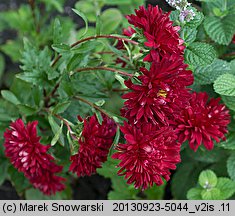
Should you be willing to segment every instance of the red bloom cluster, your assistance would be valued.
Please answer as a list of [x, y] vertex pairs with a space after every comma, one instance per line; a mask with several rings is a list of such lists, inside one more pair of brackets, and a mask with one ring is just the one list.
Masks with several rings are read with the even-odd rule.
[[205, 147], [209, 150], [213, 149], [214, 145], [212, 138], [217, 142], [220, 142], [220, 139], [226, 140], [224, 134], [228, 132], [226, 128], [230, 121], [229, 111], [225, 107], [225, 105], [219, 103], [220, 99], [216, 99], [212, 98], [208, 103], [208, 97], [207, 93], [193, 93], [190, 101], [190, 105], [186, 109], [182, 110], [181, 115], [176, 120], [176, 126], [177, 124], [176, 132], [179, 136], [178, 141], [182, 143], [187, 140], [189, 140], [189, 145], [195, 152], [199, 146], [203, 143]]
[[9, 157], [11, 162], [17, 170], [24, 173], [24, 174], [34, 186], [47, 195], [55, 194], [55, 192], [63, 190], [66, 187], [61, 183], [66, 180], [61, 177], [55, 175], [55, 173], [61, 172], [63, 167], [59, 166], [52, 162], [55, 159], [50, 155], [47, 152], [50, 147], [49, 145], [45, 146], [40, 143], [40, 137], [37, 136], [37, 131], [36, 129], [38, 122], [36, 121], [29, 123], [25, 126], [22, 120], [19, 119], [12, 123], [10, 127], [11, 129], [7, 129], [4, 134], [5, 140], [4, 147], [5, 145], [5, 153], [7, 157]]
[[78, 177], [87, 175], [88, 176], [96, 172], [96, 169], [101, 167], [101, 164], [107, 160], [107, 156], [110, 148], [112, 144], [114, 136], [116, 132], [116, 126], [115, 122], [111, 119], [104, 115], [103, 116], [103, 120], [102, 125], [100, 125], [95, 114], [87, 119], [84, 120], [84, 127], [81, 136], [78, 141], [80, 146], [77, 154], [71, 156], [72, 163], [70, 167], [70, 171], [76, 173]]
[[133, 91], [122, 96], [127, 100], [124, 107], [122, 111], [123, 116], [127, 118], [130, 123], [141, 124], [146, 122], [150, 122], [157, 125], [161, 123], [161, 124], [166, 125], [168, 124], [168, 119], [177, 116], [182, 108], [184, 108], [187, 102], [185, 99], [190, 97], [190, 94], [186, 86], [193, 84], [193, 77], [191, 71], [186, 70], [187, 66], [183, 62], [183, 57], [175, 54], [167, 54], [157, 61], [153, 62], [149, 71], [145, 68], [141, 68], [140, 71], [144, 74], [138, 77], [141, 83], [140, 85], [135, 84], [130, 80], [126, 81], [125, 83], [128, 88]]
[[123, 133], [126, 140], [126, 144], [119, 144], [117, 148], [118, 152], [113, 155], [113, 159], [114, 158], [121, 160], [119, 165], [121, 168], [118, 173], [120, 175], [125, 175], [125, 178], [128, 178], [127, 184], [134, 183], [135, 187], [145, 189], [149, 186], [151, 186], [155, 183], [160, 186], [163, 182], [161, 176], [165, 179], [169, 181], [170, 175], [169, 169], [176, 169], [176, 163], [180, 162], [180, 145], [176, 143], [177, 136], [174, 134], [172, 129], [168, 127], [159, 128], [152, 124], [144, 124], [139, 127], [134, 127], [125, 122], [124, 121], [124, 126], [120, 128]]
[[229, 122], [229, 115], [224, 105], [219, 105], [219, 99], [213, 99], [207, 104], [208, 96], [202, 93], [192, 93], [188, 86], [193, 85], [193, 76], [191, 71], [187, 70], [187, 66], [184, 62], [183, 53], [184, 49], [183, 42], [179, 37], [179, 27], [174, 27], [169, 18], [169, 13], [165, 14], [157, 7], [150, 6], [146, 9], [142, 6], [136, 11], [136, 15], [131, 15], [127, 16], [129, 23], [142, 30], [143, 34], [147, 41], [143, 44], [147, 47], [151, 48], [144, 60], [151, 63], [150, 69], [140, 68], [141, 75], [134, 80], [129, 80], [124, 83], [131, 91], [122, 97], [126, 100], [121, 111], [122, 115], [128, 120], [121, 129], [125, 136], [126, 143], [117, 145], [117, 152], [112, 157], [121, 160], [119, 164], [120, 169], [118, 175], [124, 175], [128, 179], [127, 183], [134, 183], [135, 187], [145, 189], [155, 183], [159, 185], [163, 183], [161, 177], [169, 181], [170, 169], [176, 169], [175, 164], [180, 161], [180, 146], [184, 141], [189, 140], [190, 147], [195, 150], [203, 142], [207, 149], [213, 149], [213, 143], [212, 138], [218, 141], [225, 138], [224, 134], [227, 132], [226, 127]]
[[179, 26], [174, 27], [172, 22], [169, 17], [169, 13], [163, 13], [161, 9], [158, 8], [158, 6], [154, 7], [149, 4], [147, 10], [144, 6], [140, 6], [139, 10], [135, 10], [136, 15], [131, 15], [127, 16], [128, 21], [136, 27], [143, 30], [143, 34], [144, 34], [147, 40], [145, 43], [146, 46], [156, 50], [161, 56], [167, 53], [171, 54], [175, 53], [178, 54], [182, 54], [185, 48], [183, 45], [183, 40], [179, 38], [178, 32], [180, 28]]

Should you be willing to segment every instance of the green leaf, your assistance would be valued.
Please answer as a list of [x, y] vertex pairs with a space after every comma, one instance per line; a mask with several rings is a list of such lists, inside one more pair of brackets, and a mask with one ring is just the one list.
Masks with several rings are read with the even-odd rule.
[[63, 5], [59, 2], [61, 1], [55, 0], [40, 0], [44, 2], [45, 2], [46, 5], [50, 5], [54, 7], [56, 9], [61, 13], [63, 13]]
[[62, 29], [60, 21], [57, 17], [54, 22], [53, 29], [53, 42], [54, 44], [58, 44], [62, 42]]
[[100, 125], [102, 125], [103, 119], [103, 118], [100, 112], [96, 110], [95, 109], [95, 114]]
[[[188, 190], [194, 186], [195, 186], [199, 174], [202, 168], [203, 167], [199, 167], [197, 163], [189, 162], [185, 162], [187, 163], [182, 163], [177, 166], [176, 172], [173, 176], [172, 178], [171, 189], [173, 196], [174, 199], [179, 199], [181, 200], [186, 199], [186, 195]], [[182, 184], [182, 179], [185, 182], [183, 183]]]
[[49, 80], [54, 79], [59, 76], [59, 74], [55, 69], [51, 67], [51, 56], [50, 52], [51, 52], [48, 47], [46, 47], [42, 50], [38, 50], [33, 44], [29, 43], [29, 41], [25, 39], [24, 42], [24, 50], [22, 54], [21, 64], [22, 63], [21, 69], [25, 72], [23, 73], [17, 74], [16, 77], [27, 82], [42, 86], [47, 89], [51, 87], [52, 83]]
[[20, 101], [18, 99], [11, 91], [7, 90], [2, 90], [1, 93], [2, 97], [6, 100], [10, 102], [15, 105], [21, 104], [20, 103]]
[[117, 28], [118, 28], [121, 23], [123, 18], [121, 13], [118, 9], [112, 8], [113, 9], [108, 9], [104, 11], [101, 15], [100, 19], [101, 19], [102, 26], [101, 27], [101, 31], [103, 34], [107, 34], [114, 33]]
[[68, 53], [70, 50], [70, 46], [66, 44], [61, 43], [59, 44], [53, 44], [52, 47], [56, 52], [63, 54], [64, 53]]
[[17, 107], [18, 107], [20, 112], [24, 115], [28, 116], [32, 115], [37, 112], [37, 109], [25, 104], [26, 105], [22, 104], [18, 104]]
[[49, 195], [44, 195], [42, 192], [37, 189], [33, 188], [26, 190], [25, 195], [25, 196], [27, 200], [64, 200], [62, 199], [66, 200], [71, 199], [71, 188], [67, 185], [66, 184], [66, 189], [60, 192], [58, 192], [54, 195], [48, 196]]
[[12, 184], [15, 188], [18, 194], [22, 194], [26, 188], [30, 187], [31, 185], [28, 180], [24, 175], [23, 173], [18, 171], [12, 166], [10, 166], [8, 170], [8, 175], [9, 173], [10, 180]]
[[191, 188], [187, 193], [187, 199], [192, 200], [201, 200], [202, 199], [201, 194], [203, 189], [201, 188]]
[[213, 46], [210, 45], [205, 43], [199, 42], [196, 42], [192, 43], [186, 48], [185, 53], [185, 60], [187, 64], [194, 66], [198, 66], [210, 64], [213, 62], [216, 57], [216, 52]]
[[214, 83], [214, 85], [213, 86], [216, 93], [227, 96], [235, 96], [235, 76], [231, 74], [224, 74], [220, 76], [219, 76]]
[[58, 140], [60, 144], [60, 145], [64, 146], [65, 144], [64, 140], [64, 136], [62, 132], [61, 134], [60, 131], [61, 129], [62, 131], [61, 126], [58, 125], [55, 121], [53, 117], [54, 116], [49, 115], [48, 118], [49, 123], [53, 132], [55, 136], [59, 134], [57, 133], [60, 133], [59, 138], [59, 140]]
[[0, 80], [2, 76], [5, 68], [5, 62], [4, 58], [0, 53]]
[[224, 148], [224, 149], [235, 150], [235, 133], [230, 133], [227, 137], [226, 141], [219, 142], [221, 143], [217, 146]]
[[96, 10], [94, 2], [84, 1], [80, 1], [75, 4], [75, 8], [79, 11], [80, 11], [87, 15], [86, 16], [89, 22], [95, 22], [96, 20]]
[[221, 191], [217, 188], [213, 188], [206, 190], [207, 189], [203, 190], [202, 189], [201, 195], [203, 200], [220, 200], [221, 198]]
[[214, 163], [220, 161], [220, 160], [224, 155], [224, 150], [221, 150], [221, 148], [217, 147], [214, 148], [213, 151], [209, 151], [206, 149], [205, 148], [199, 147], [197, 151], [195, 152], [193, 151], [189, 148], [186, 149], [186, 152], [189, 157], [196, 161], [198, 161], [206, 163]]
[[235, 111], [235, 97], [233, 96], [224, 96], [222, 95], [221, 97], [226, 106], [230, 109], [234, 111]]
[[82, 37], [87, 33], [88, 29], [88, 22], [87, 18], [84, 13], [81, 13], [83, 12], [76, 10], [78, 9], [72, 9], [74, 13], [75, 13], [83, 19], [85, 23], [85, 29], [82, 35]]
[[203, 13], [198, 11], [193, 7], [189, 7], [188, 9], [192, 9], [194, 11], [195, 15], [193, 19], [186, 23], [186, 26], [188, 26], [192, 28], [197, 28], [202, 22], [204, 18], [204, 17]]
[[56, 133], [51, 142], [51, 146], [54, 146], [60, 138], [61, 134], [62, 134], [63, 126], [63, 121], [61, 121], [61, 125], [59, 129]]
[[235, 153], [231, 154], [227, 161], [227, 170], [230, 178], [234, 181], [235, 181]]
[[21, 53], [20, 53], [22, 50], [23, 49], [22, 42], [21, 42], [17, 40], [11, 41], [13, 40], [8, 40], [5, 44], [1, 45], [0, 46], [0, 50], [3, 51], [6, 55], [10, 56], [11, 60], [14, 62], [19, 62], [19, 60], [21, 57]]
[[66, 101], [64, 102], [58, 103], [52, 110], [53, 113], [57, 114], [65, 112], [70, 105], [71, 103], [71, 101]]
[[183, 39], [187, 46], [194, 41], [195, 41], [197, 33], [197, 30], [195, 28], [191, 28], [186, 26], [186, 27], [183, 28], [180, 32], [180, 37]]
[[1, 172], [0, 177], [0, 186], [2, 185], [6, 178], [8, 174], [7, 173], [9, 165], [8, 161], [2, 158], [0, 158], [0, 174]]
[[229, 16], [221, 17], [223, 18], [213, 16], [207, 17], [206, 18], [204, 22], [204, 27], [207, 33], [210, 37], [213, 40], [219, 44], [224, 45], [229, 45], [235, 32], [235, 28], [234, 15], [227, 15]]
[[202, 187], [208, 189], [212, 187], [215, 187], [217, 183], [217, 177], [215, 173], [211, 170], [204, 170], [206, 171], [202, 171], [199, 176], [199, 183], [201, 186]]
[[132, 185], [129, 186], [123, 176], [118, 176], [117, 173], [118, 170], [117, 165], [120, 162], [117, 160], [115, 160], [109, 157], [108, 156], [108, 160], [104, 163], [103, 162], [102, 168], [98, 168], [97, 171], [97, 173], [105, 177], [106, 178], [111, 178], [113, 191], [109, 192], [108, 197], [108, 199], [114, 200], [125, 199], [134, 199], [139, 191], [135, 189]]
[[165, 184], [159, 186], [155, 185], [152, 187], [145, 190], [144, 193], [147, 197], [145, 198], [148, 200], [163, 200], [165, 192], [166, 183], [163, 183]]
[[132, 2], [132, 0], [103, 0], [104, 3], [110, 5], [130, 5]]
[[219, 59], [215, 59], [211, 64], [204, 66], [197, 66], [194, 71], [195, 82], [201, 85], [211, 84], [212, 83], [221, 75], [226, 73], [230, 73], [230, 67], [229, 63], [223, 60]]
[[223, 200], [230, 198], [235, 192], [235, 182], [229, 179], [230, 178], [225, 178], [222, 177], [218, 178], [218, 180], [216, 188], [218, 188], [220, 191], [220, 199]]

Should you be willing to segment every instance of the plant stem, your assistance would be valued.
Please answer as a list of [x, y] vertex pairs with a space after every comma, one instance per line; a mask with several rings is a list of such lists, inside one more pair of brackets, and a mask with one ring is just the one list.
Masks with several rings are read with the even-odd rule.
[[44, 98], [44, 101], [45, 107], [49, 107], [49, 102], [52, 96], [53, 97], [54, 96], [60, 85], [60, 80], [54, 87], [52, 91]]
[[[102, 70], [114, 72], [122, 75], [127, 76], [132, 78], [134, 75], [132, 74], [127, 73], [123, 71], [118, 70], [114, 68], [111, 68], [102, 66], [99, 66], [95, 67], [90, 67], [78, 69], [77, 68], [76, 72], [82, 72], [96, 70]], [[73, 74], [74, 73], [70, 74], [73, 75]]]
[[52, 115], [58, 119], [62, 121], [63, 121], [63, 122], [66, 126], [68, 130], [70, 133], [71, 137], [75, 140], [77, 140], [77, 138], [78, 137], [74, 136], [74, 133], [70, 126], [70, 123], [65, 119], [61, 116], [57, 114], [53, 113], [47, 108], [44, 108], [46, 109], [42, 109], [44, 110], [48, 113]]
[[36, 32], [36, 33], [40, 33], [40, 27], [37, 21], [35, 11], [35, 0], [28, 0], [32, 13], [33, 18], [35, 26]]
[[74, 96], [74, 99], [76, 99], [82, 102], [87, 104], [93, 108], [97, 110], [107, 116], [110, 117], [108, 113], [103, 110], [103, 109], [91, 102], [79, 96]]
[[138, 45], [138, 42], [132, 40], [127, 38], [123, 38], [118, 36], [110, 35], [98, 35], [96, 36], [91, 36], [78, 41], [72, 44], [71, 47], [72, 48], [78, 45], [79, 44], [84, 42], [87, 41], [94, 39], [103, 38], [109, 38], [121, 40], [131, 43], [135, 45]]
[[[70, 46], [72, 48], [82, 43], [93, 39], [104, 38], [109, 38], [121, 40], [131, 43], [135, 45], [138, 45], [138, 42], [132, 40], [127, 38], [123, 38], [118, 36], [110, 35], [96, 35], [98, 36], [93, 36], [85, 38], [74, 43]], [[59, 60], [62, 56], [61, 53], [60, 56], [59, 54], [53, 62], [52, 62], [51, 66], [53, 67]]]

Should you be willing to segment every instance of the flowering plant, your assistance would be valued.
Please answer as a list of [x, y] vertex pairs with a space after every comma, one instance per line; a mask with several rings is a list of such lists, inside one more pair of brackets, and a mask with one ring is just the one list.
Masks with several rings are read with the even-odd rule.
[[[224, 0], [201, 0], [199, 4], [191, 4], [185, 0], [168, 0], [164, 3], [170, 5], [172, 12], [164, 12], [159, 6], [145, 5], [143, 0], [115, 1], [116, 0], [78, 1], [73, 10], [84, 22], [85, 26], [77, 31], [72, 22], [63, 17], [51, 18], [47, 17], [41, 22], [39, 17], [43, 16], [41, 9], [42, 5], [49, 13], [54, 6], [43, 1], [36, 2], [32, 0], [23, 10], [25, 14], [31, 11], [33, 21], [30, 25], [34, 29], [25, 33], [23, 29], [17, 29], [25, 37], [18, 36], [19, 44], [24, 40], [20, 61], [20, 72], [15, 74], [8, 88], [1, 91], [0, 121], [2, 140], [0, 148], [0, 164], [1, 170], [0, 183], [7, 179], [12, 182], [20, 196], [29, 199], [36, 198], [71, 199], [71, 186], [76, 185], [77, 178], [98, 174], [111, 179], [112, 189], [108, 195], [108, 199], [163, 199], [166, 188], [171, 187], [171, 197], [178, 199], [229, 199], [235, 194], [234, 114], [235, 108], [235, 60], [233, 38], [235, 31], [234, 15], [235, 11], [235, 2]], [[13, 58], [4, 44], [2, 49], [5, 54]], [[105, 4], [118, 7], [101, 10]], [[63, 9], [61, 5], [53, 3], [59, 11]]]

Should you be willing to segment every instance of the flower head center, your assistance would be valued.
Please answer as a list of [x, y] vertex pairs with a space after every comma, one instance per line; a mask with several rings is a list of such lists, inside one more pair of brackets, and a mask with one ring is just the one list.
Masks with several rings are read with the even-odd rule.
[[160, 96], [166, 98], [167, 96], [167, 92], [164, 90], [160, 89], [157, 94], [157, 96]]

